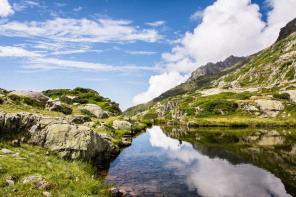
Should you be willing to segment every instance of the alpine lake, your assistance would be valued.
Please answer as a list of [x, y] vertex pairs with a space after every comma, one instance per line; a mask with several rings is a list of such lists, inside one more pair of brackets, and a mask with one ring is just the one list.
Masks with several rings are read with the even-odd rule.
[[200, 128], [195, 128], [164, 126], [153, 126], [153, 127], [138, 135], [132, 139], [132, 145], [124, 149], [117, 158], [113, 162], [108, 170], [101, 172], [105, 177], [105, 182], [109, 185], [117, 187], [127, 192], [129, 196], [176, 196], [235, 197], [242, 196], [255, 197], [273, 197], [296, 196], [296, 128], [210, 128], [206, 127]]

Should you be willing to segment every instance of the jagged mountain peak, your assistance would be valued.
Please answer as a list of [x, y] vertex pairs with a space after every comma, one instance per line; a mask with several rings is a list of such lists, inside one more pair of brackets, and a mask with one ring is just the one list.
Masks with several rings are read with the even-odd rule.
[[293, 19], [293, 20], [288, 23], [287, 24], [285, 27], [281, 28], [278, 38], [276, 42], [280, 41], [281, 40], [286, 38], [294, 32], [296, 31], [296, 18]]
[[216, 74], [227, 68], [228, 68], [245, 59], [245, 57], [236, 57], [232, 55], [231, 55], [223, 61], [220, 61], [216, 63], [208, 63], [205, 65], [200, 67], [193, 72], [192, 72], [190, 77], [189, 78], [186, 82], [187, 83], [194, 81], [199, 77], [201, 76], [213, 74]]

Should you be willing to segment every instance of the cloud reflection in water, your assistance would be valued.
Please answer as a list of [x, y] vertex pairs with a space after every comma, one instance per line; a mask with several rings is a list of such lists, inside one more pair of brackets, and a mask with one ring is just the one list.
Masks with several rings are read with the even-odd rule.
[[166, 150], [169, 160], [165, 167], [170, 169], [174, 169], [176, 175], [182, 175], [186, 177], [186, 183], [191, 190], [197, 189], [199, 195], [206, 196], [226, 196], [230, 197], [245, 196], [258, 196], [262, 197], [279, 196], [281, 197], [290, 196], [286, 191], [283, 184], [280, 179], [271, 174], [270, 172], [249, 164], [234, 165], [226, 160], [217, 158], [212, 159], [207, 156], [201, 154], [196, 150], [192, 146], [190, 143], [184, 142], [181, 145], [178, 140], [168, 137], [162, 132], [161, 128], [156, 126], [151, 129], [147, 129], [150, 136], [150, 142], [153, 147], [159, 147]]

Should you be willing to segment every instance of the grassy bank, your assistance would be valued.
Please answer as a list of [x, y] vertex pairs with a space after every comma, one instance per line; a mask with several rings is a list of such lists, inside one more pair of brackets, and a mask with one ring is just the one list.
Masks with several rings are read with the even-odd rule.
[[[43, 191], [48, 191], [53, 196], [108, 196], [109, 194], [108, 188], [106, 188], [102, 180], [96, 176], [96, 172], [90, 163], [79, 161], [67, 161], [60, 158], [53, 153], [49, 153], [46, 149], [40, 147], [27, 144], [22, 144], [21, 147], [13, 147], [5, 142], [0, 142], [0, 149], [5, 148], [14, 151], [13, 154], [4, 154], [0, 152], [3, 156], [0, 157], [0, 196], [42, 196]], [[33, 184], [23, 184], [24, 177], [35, 176], [36, 175], [42, 175], [48, 183], [45, 189], [39, 189]], [[5, 179], [9, 175], [15, 179], [15, 186], [9, 186]], [[19, 152], [18, 156], [12, 155]]]

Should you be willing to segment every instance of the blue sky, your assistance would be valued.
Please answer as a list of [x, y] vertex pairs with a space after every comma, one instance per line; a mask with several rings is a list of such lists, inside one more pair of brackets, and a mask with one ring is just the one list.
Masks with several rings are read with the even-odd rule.
[[135, 104], [146, 102], [170, 88], [184, 81], [192, 71], [209, 61], [220, 61], [233, 54], [242, 56], [249, 55], [270, 45], [276, 38], [281, 27], [296, 16], [293, 10], [296, 6], [296, 0], [268, 0], [264, 1], [236, 0], [123, 0], [63, 0], [56, 1], [32, 0], [0, 0], [0, 58], [1, 64], [0, 87], [9, 90], [32, 90], [39, 91], [50, 89], [83, 87], [94, 89], [102, 95], [120, 103], [121, 108], [125, 109]]

